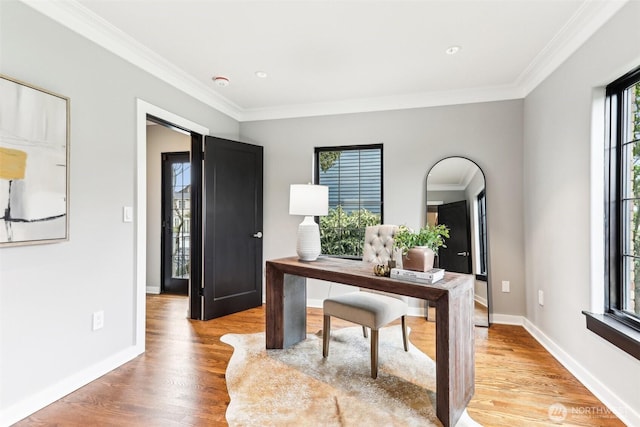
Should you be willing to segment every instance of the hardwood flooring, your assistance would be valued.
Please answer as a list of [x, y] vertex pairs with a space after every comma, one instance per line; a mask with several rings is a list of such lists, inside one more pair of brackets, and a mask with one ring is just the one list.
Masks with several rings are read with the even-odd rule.
[[[264, 331], [265, 312], [263, 307], [205, 322], [186, 320], [187, 298], [162, 295], [147, 297], [147, 320], [146, 353], [21, 421], [15, 426], [226, 426], [225, 413], [229, 401], [225, 381], [225, 371], [233, 349], [218, 339], [226, 333], [251, 333]], [[549, 406], [568, 412], [561, 425], [584, 426], [623, 426], [621, 422], [520, 326], [492, 325], [490, 329], [476, 327], [476, 392], [468, 407], [471, 417], [484, 426], [541, 426], [554, 425], [549, 416]], [[408, 321], [411, 342], [431, 357], [435, 357], [435, 324], [418, 317], [410, 317]], [[315, 333], [323, 327], [321, 309], [308, 309], [308, 332]], [[332, 328], [353, 325], [334, 318]], [[561, 410], [551, 415], [562, 415]]]

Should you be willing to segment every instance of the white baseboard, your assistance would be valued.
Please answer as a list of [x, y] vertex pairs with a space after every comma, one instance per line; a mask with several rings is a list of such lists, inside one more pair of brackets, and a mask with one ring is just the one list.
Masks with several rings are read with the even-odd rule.
[[555, 358], [609, 409], [613, 413], [624, 423], [629, 426], [640, 426], [640, 413], [637, 408], [632, 408], [623, 401], [581, 365], [531, 322], [525, 318], [523, 325], [526, 330]]
[[307, 307], [312, 308], [322, 308], [323, 306], [323, 300], [321, 299], [307, 299]]
[[492, 313], [494, 314], [490, 314], [490, 323], [495, 324], [513, 325], [522, 326], [525, 320], [523, 316], [504, 314], [496, 313]]
[[27, 398], [8, 407], [0, 412], [0, 426], [9, 426], [27, 417], [37, 411], [60, 399], [70, 393], [77, 390], [138, 356], [143, 351], [133, 346], [114, 355], [103, 361], [89, 367]]
[[487, 299], [483, 297], [476, 295], [474, 297], [475, 302], [476, 302], [486, 307], [488, 306]]
[[160, 287], [147, 286], [146, 289], [146, 293], [149, 294], [160, 294], [161, 292], [161, 291]]

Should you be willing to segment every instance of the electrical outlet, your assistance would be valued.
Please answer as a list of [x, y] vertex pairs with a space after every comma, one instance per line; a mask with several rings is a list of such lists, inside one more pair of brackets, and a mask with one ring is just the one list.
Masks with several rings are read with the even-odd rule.
[[93, 313], [93, 327], [92, 325], [93, 331], [95, 331], [101, 329], [104, 327], [104, 311], [101, 310]]
[[503, 280], [502, 283], [502, 292], [509, 293], [510, 291], [510, 282], [505, 280]]
[[544, 306], [544, 292], [541, 290], [539, 290], [538, 293], [538, 302], [540, 306]]

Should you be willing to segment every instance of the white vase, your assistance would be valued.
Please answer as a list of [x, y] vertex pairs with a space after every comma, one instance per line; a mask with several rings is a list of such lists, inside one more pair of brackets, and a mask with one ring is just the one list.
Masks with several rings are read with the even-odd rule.
[[296, 251], [301, 261], [315, 261], [321, 253], [321, 246], [319, 228], [318, 224], [314, 220], [314, 216], [306, 216], [302, 223], [298, 227]]

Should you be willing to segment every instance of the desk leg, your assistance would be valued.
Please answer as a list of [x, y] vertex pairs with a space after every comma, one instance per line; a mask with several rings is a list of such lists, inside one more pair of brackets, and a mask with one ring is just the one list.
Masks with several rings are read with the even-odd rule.
[[474, 393], [475, 382], [474, 373], [475, 361], [473, 311], [473, 290], [472, 286], [460, 287], [456, 292], [450, 292], [438, 300], [436, 304], [436, 380], [437, 416], [445, 427], [452, 426], [456, 424]]
[[287, 348], [306, 338], [306, 278], [285, 274], [267, 263], [266, 270], [266, 349], [278, 349]]

